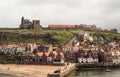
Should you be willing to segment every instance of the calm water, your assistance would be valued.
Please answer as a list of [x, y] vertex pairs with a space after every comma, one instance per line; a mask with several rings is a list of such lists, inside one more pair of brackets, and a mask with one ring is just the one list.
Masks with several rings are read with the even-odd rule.
[[83, 71], [77, 72], [75, 71], [70, 74], [68, 74], [70, 75], [66, 77], [120, 77], [120, 69], [115, 69], [110, 72], [105, 72], [104, 70], [100, 70], [88, 71]]
[[[85, 71], [79, 71], [81, 72], [74, 71], [67, 76], [65, 77], [120, 77], [120, 69], [115, 69], [110, 72], [106, 72], [103, 70], [99, 70]], [[4, 74], [0, 73], [0, 77], [15, 77], [17, 76], [13, 76], [8, 74]]]

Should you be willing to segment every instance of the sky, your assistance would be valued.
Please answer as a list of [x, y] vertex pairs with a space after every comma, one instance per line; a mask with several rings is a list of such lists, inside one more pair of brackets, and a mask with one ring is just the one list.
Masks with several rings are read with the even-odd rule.
[[21, 22], [21, 18], [23, 15], [26, 19], [35, 20], [33, 19], [40, 20], [40, 22], [43, 27], [47, 27], [50, 24], [94, 24], [101, 28], [105, 29], [118, 28], [116, 29], [120, 30], [120, 0], [0, 0], [0, 27], [6, 27], [15, 28], [19, 27], [19, 26]]

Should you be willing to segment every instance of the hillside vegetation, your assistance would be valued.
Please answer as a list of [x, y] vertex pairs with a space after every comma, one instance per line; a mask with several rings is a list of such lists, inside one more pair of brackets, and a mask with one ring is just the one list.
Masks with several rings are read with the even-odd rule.
[[[21, 34], [27, 34], [25, 35], [29, 34], [27, 35], [31, 34], [36, 35], [48, 33], [50, 34], [50, 37], [48, 38], [43, 38], [45, 39], [41, 38], [23, 38], [19, 36], [20, 37], [9, 36], [5, 38], [5, 37], [0, 35], [0, 44], [5, 44], [20, 43], [26, 43], [30, 42], [32, 43], [34, 42], [38, 44], [53, 44], [54, 46], [58, 46], [63, 44], [75, 34], [77, 34], [83, 30], [0, 30], [0, 32], [7, 32]], [[117, 34], [105, 32], [96, 32], [90, 31], [90, 34], [93, 36], [101, 36], [105, 37], [108, 41], [115, 40], [120, 40], [120, 34]]]

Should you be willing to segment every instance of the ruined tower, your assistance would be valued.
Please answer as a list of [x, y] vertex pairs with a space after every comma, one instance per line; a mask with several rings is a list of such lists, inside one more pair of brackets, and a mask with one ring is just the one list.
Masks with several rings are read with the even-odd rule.
[[26, 19], [23, 18], [25, 17], [21, 17], [21, 20], [20, 29], [42, 29], [42, 26], [40, 24], [40, 20], [34, 20], [31, 22], [30, 20]]
[[24, 24], [24, 17], [22, 17], [21, 20], [21, 24]]
[[41, 25], [40, 24], [40, 20], [33, 20], [33, 29], [42, 29]]

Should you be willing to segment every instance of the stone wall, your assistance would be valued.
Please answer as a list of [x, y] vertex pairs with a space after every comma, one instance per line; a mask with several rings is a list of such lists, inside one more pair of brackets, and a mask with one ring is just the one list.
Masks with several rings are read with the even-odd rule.
[[67, 65], [59, 71], [61, 72], [59, 73], [52, 73], [47, 75], [47, 77], [65, 77], [72, 71], [76, 69], [76, 64], [71, 64]]

